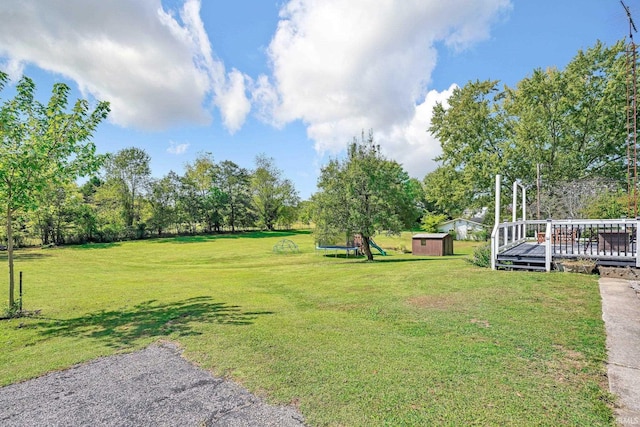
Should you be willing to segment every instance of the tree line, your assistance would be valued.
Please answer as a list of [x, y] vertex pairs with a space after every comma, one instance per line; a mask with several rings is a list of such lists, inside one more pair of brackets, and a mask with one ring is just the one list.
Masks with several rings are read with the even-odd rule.
[[289, 228], [297, 218], [298, 194], [292, 182], [284, 177], [282, 171], [277, 168], [273, 159], [263, 155], [257, 156], [254, 170], [246, 169], [229, 160], [216, 162], [210, 153], [202, 153], [192, 162], [185, 164], [183, 175], [172, 171], [160, 178], [152, 178], [150, 166], [150, 157], [143, 149], [132, 147], [105, 156], [100, 172], [81, 185], [74, 181], [46, 184], [37, 199], [38, 210], [20, 212], [17, 237], [38, 237], [43, 245], [55, 245], [94, 242], [106, 242], [181, 234], [209, 233], [258, 228], [262, 229]]

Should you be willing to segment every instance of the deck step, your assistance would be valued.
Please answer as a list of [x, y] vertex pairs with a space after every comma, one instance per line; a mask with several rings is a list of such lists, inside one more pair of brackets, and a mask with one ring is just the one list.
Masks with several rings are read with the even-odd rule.
[[545, 265], [545, 259], [537, 257], [529, 257], [507, 256], [498, 256], [497, 259], [498, 262], [502, 262], [509, 261], [507, 262], [527, 263], [540, 264]]

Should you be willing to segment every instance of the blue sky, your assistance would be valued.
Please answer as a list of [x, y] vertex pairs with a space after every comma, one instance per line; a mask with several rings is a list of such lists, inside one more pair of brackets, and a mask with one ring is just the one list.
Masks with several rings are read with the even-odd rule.
[[[593, 46], [598, 39], [610, 44], [628, 35], [627, 19], [619, 0], [510, 0], [377, 0], [232, 0], [110, 0], [3, 0], [0, 5], [0, 68], [16, 78], [23, 73], [35, 79], [41, 97], [47, 97], [53, 83], [62, 81], [73, 87], [73, 96], [111, 101], [112, 113], [93, 136], [100, 152], [113, 152], [135, 145], [151, 154], [153, 175], [160, 178], [170, 170], [179, 172], [201, 152], [211, 152], [217, 161], [230, 160], [250, 169], [257, 154], [264, 153], [274, 158], [278, 167], [294, 182], [303, 199], [313, 194], [320, 167], [330, 156], [340, 156], [347, 143], [363, 129], [372, 128], [386, 155], [402, 163], [411, 175], [421, 179], [436, 166], [432, 159], [440, 153], [438, 143], [426, 132], [433, 103], [446, 100], [453, 87], [477, 79], [495, 79], [511, 86], [537, 68], [564, 67], [579, 50]], [[627, 0], [628, 4], [640, 24], [640, 0]], [[3, 100], [12, 94], [10, 86], [0, 96]]]

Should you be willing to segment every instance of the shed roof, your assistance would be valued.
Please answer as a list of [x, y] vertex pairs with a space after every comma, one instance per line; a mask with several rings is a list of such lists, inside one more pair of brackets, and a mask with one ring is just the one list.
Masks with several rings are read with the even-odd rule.
[[449, 235], [449, 233], [420, 233], [412, 236], [413, 239], [432, 238], [430, 239], [443, 238]]

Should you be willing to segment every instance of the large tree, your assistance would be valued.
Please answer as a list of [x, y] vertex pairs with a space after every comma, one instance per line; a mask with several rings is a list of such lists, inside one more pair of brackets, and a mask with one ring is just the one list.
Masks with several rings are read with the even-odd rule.
[[359, 141], [355, 138], [349, 146], [346, 159], [342, 160], [334, 159], [322, 168], [318, 183], [319, 192], [314, 195], [316, 228], [319, 237], [341, 234], [349, 236], [359, 233], [362, 237], [363, 250], [368, 260], [374, 260], [368, 240], [380, 231], [399, 233], [404, 226], [403, 219], [406, 207], [412, 205], [412, 192], [413, 184], [408, 175], [397, 162], [387, 159], [381, 154], [380, 147], [374, 143], [373, 133], [369, 132], [367, 139], [363, 135]]
[[564, 69], [536, 69], [513, 88], [499, 86], [498, 81], [474, 81], [456, 89], [446, 103], [440, 103], [435, 106], [430, 131], [442, 144], [442, 154], [438, 159], [444, 169], [429, 178], [431, 201], [444, 206], [448, 194], [455, 196], [459, 211], [467, 207], [485, 206], [491, 202], [494, 176], [501, 173], [508, 183], [520, 178], [524, 185], [535, 186], [539, 164], [547, 189], [568, 182], [590, 178], [606, 178], [624, 181], [626, 166], [625, 154], [626, 140], [625, 135], [626, 105], [624, 44], [618, 43], [610, 47], [597, 43], [594, 47], [578, 53]]
[[149, 187], [147, 199], [150, 206], [150, 212], [149, 225], [152, 229], [157, 231], [158, 236], [162, 236], [163, 231], [175, 222], [175, 209], [177, 194], [176, 180], [172, 177], [176, 174], [171, 172], [161, 179], [152, 179], [149, 183]]
[[122, 149], [108, 158], [105, 167], [107, 175], [107, 179], [116, 183], [120, 189], [125, 224], [128, 228], [132, 227], [138, 218], [139, 208], [136, 203], [141, 193], [146, 187], [151, 175], [150, 166], [150, 157], [144, 150], [134, 147]]
[[460, 187], [454, 190], [459, 202], [464, 204], [455, 210], [460, 211], [471, 205], [485, 205], [491, 195], [491, 183], [496, 173], [501, 173], [508, 176], [510, 171], [507, 167], [507, 158], [510, 148], [508, 119], [502, 107], [503, 94], [499, 90], [497, 81], [475, 81], [454, 90], [446, 105], [438, 102], [434, 108], [430, 132], [439, 139], [442, 147], [442, 153], [436, 160], [442, 162], [441, 170], [430, 176], [428, 192], [446, 197], [429, 200], [443, 206], [452, 202], [447, 199], [452, 192], [450, 178], [457, 177], [456, 188], [460, 182], [467, 188], [464, 192]]
[[[95, 146], [90, 139], [98, 124], [107, 117], [109, 110], [108, 102], [99, 102], [92, 111], [88, 101], [81, 99], [77, 100], [70, 112], [67, 112], [70, 87], [61, 83], [54, 84], [50, 100], [45, 105], [35, 99], [35, 84], [31, 79], [24, 77], [16, 84], [16, 93], [14, 97], [3, 102], [0, 106], [0, 201], [5, 215], [8, 253], [9, 277], [9, 309], [15, 308], [14, 287], [14, 218], [17, 211], [30, 211], [36, 209], [42, 193], [50, 184], [64, 184], [77, 178], [97, 171], [100, 166], [100, 157], [96, 155]], [[4, 87], [9, 77], [0, 71], [0, 90]]]
[[200, 213], [198, 221], [204, 224], [205, 232], [219, 231], [222, 221], [222, 211], [225, 201], [225, 197], [218, 185], [218, 176], [219, 168], [210, 153], [200, 153], [193, 163], [185, 164], [185, 173], [183, 179], [183, 186], [190, 187], [186, 191], [196, 196], [191, 202], [195, 204], [192, 211]]
[[251, 202], [250, 195], [250, 175], [248, 171], [231, 161], [226, 160], [219, 164], [219, 184], [226, 197], [225, 221], [231, 228], [232, 232], [236, 230], [237, 224], [241, 222], [247, 217]]
[[253, 207], [258, 220], [258, 225], [268, 230], [273, 230], [284, 208], [288, 206], [296, 206], [299, 200], [298, 194], [293, 184], [289, 179], [283, 178], [282, 171], [275, 166], [274, 159], [263, 155], [256, 156], [256, 168], [253, 173], [251, 179], [251, 190]]
[[463, 213], [465, 206], [473, 197], [473, 186], [466, 182], [464, 174], [450, 165], [443, 165], [426, 175], [423, 181], [425, 198], [429, 201], [429, 211], [433, 214], [441, 214], [447, 217], [458, 217]]
[[538, 68], [529, 76], [521, 80], [516, 87], [505, 91], [504, 109], [510, 117], [509, 141], [514, 148], [507, 159], [514, 175], [530, 185], [536, 182], [536, 165], [540, 163], [547, 183], [597, 177], [625, 180], [626, 142], [626, 60], [623, 54], [624, 48], [621, 42], [609, 48], [598, 42], [594, 47], [578, 53], [563, 71], [553, 68], [543, 70]]
[[38, 209], [30, 215], [32, 224], [40, 236], [43, 245], [54, 244], [58, 245], [70, 242], [76, 242], [82, 238], [82, 217], [85, 212], [83, 208], [83, 198], [75, 182], [70, 182], [65, 184], [49, 185], [43, 189], [41, 198], [38, 202]]

